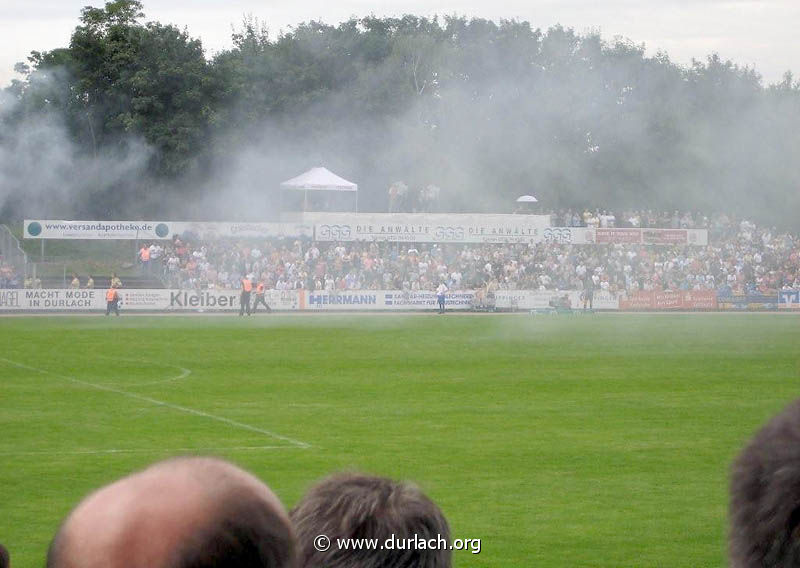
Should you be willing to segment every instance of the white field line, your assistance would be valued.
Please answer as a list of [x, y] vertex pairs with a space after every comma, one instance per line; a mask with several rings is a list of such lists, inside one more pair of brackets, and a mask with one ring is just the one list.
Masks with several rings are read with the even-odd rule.
[[[121, 386], [129, 387], [146, 386], [160, 384], [177, 381], [188, 377], [192, 372], [191, 370], [180, 366], [147, 360], [121, 358], [98, 355], [97, 358], [121, 362], [130, 362], [148, 365], [166, 367], [181, 370], [181, 374], [163, 379], [137, 383], [127, 383]], [[100, 384], [114, 386], [119, 383], [97, 383]]]
[[281, 445], [266, 445], [264, 446], [244, 446], [222, 447], [184, 448], [150, 448], [116, 449], [74, 450], [67, 450], [63, 451], [55, 450], [25, 451], [8, 451], [0, 452], [0, 456], [29, 456], [46, 455], [50, 456], [63, 455], [91, 455], [114, 454], [174, 453], [210, 453], [236, 451], [288, 450], [294, 448], [293, 446]]
[[16, 367], [56, 377], [73, 383], [103, 391], [118, 394], [136, 400], [142, 401], [188, 414], [202, 417], [245, 430], [254, 432], [289, 443], [296, 447], [305, 449], [310, 448], [310, 444], [281, 435], [271, 431], [188, 407], [172, 404], [167, 402], [125, 391], [114, 387], [92, 383], [46, 370], [30, 366], [5, 358], [0, 357], [0, 360]]

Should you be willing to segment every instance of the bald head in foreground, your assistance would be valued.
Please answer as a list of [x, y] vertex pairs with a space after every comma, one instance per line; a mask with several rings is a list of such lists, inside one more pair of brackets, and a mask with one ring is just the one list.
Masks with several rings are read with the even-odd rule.
[[209, 458], [179, 458], [161, 462], [91, 493], [69, 514], [50, 546], [47, 562], [48, 568], [123, 568], [294, 567], [295, 542], [288, 515], [278, 499], [267, 486], [254, 476], [225, 461]]
[[733, 464], [731, 483], [730, 522], [730, 564], [732, 568], [788, 568], [800, 567], [800, 400], [797, 400], [768, 422], [752, 439]]

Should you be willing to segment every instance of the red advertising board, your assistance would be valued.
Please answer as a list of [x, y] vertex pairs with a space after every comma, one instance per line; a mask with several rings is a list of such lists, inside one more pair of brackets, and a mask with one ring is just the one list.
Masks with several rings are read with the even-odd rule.
[[658, 291], [653, 293], [653, 305], [652, 309], [659, 310], [682, 309], [682, 296], [680, 292], [674, 291]]
[[621, 295], [619, 302], [619, 306], [620, 310], [646, 310], [653, 309], [653, 291], [634, 291], [627, 294], [627, 297]]
[[641, 243], [641, 229], [618, 229], [598, 228], [596, 231], [596, 243], [601, 244], [622, 244]]
[[717, 299], [717, 293], [713, 290], [704, 290], [702, 291], [687, 291], [682, 293], [682, 303], [683, 309], [692, 310], [714, 310], [718, 308]]

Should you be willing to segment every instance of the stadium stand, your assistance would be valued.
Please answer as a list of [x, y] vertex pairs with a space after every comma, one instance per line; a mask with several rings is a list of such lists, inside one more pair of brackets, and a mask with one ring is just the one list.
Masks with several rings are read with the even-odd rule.
[[795, 236], [722, 215], [710, 219], [687, 213], [659, 214], [631, 212], [617, 216], [601, 212], [579, 214], [569, 211], [556, 214], [558, 222], [629, 226], [640, 224], [709, 229], [709, 246], [673, 246], [619, 245], [592, 246], [546, 243], [534, 245], [477, 244], [319, 243], [297, 240], [176, 240], [166, 247], [157, 268], [167, 286], [186, 289], [238, 288], [240, 278], [247, 273], [265, 281], [268, 289], [347, 290], [367, 289], [432, 290], [442, 281], [451, 289], [476, 289], [492, 285], [499, 290], [583, 290], [587, 278], [591, 278], [595, 289], [613, 293], [656, 290], [715, 291], [721, 296], [775, 293], [779, 290], [800, 287], [800, 250]]

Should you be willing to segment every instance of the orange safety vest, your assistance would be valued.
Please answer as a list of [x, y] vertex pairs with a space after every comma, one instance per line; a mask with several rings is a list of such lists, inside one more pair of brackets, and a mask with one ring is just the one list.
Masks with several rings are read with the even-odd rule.
[[263, 283], [259, 283], [257, 286], [257, 294], [263, 294], [265, 289], [265, 287]]
[[243, 280], [242, 278], [242, 283], [243, 291], [248, 292], [252, 291], [252, 283], [249, 279], [245, 278]]
[[143, 248], [141, 251], [141, 260], [144, 261], [149, 261], [150, 259], [150, 253], [149, 248]]
[[113, 288], [111, 288], [107, 290], [106, 297], [107, 301], [110, 302], [115, 300], [117, 296], [117, 290]]

